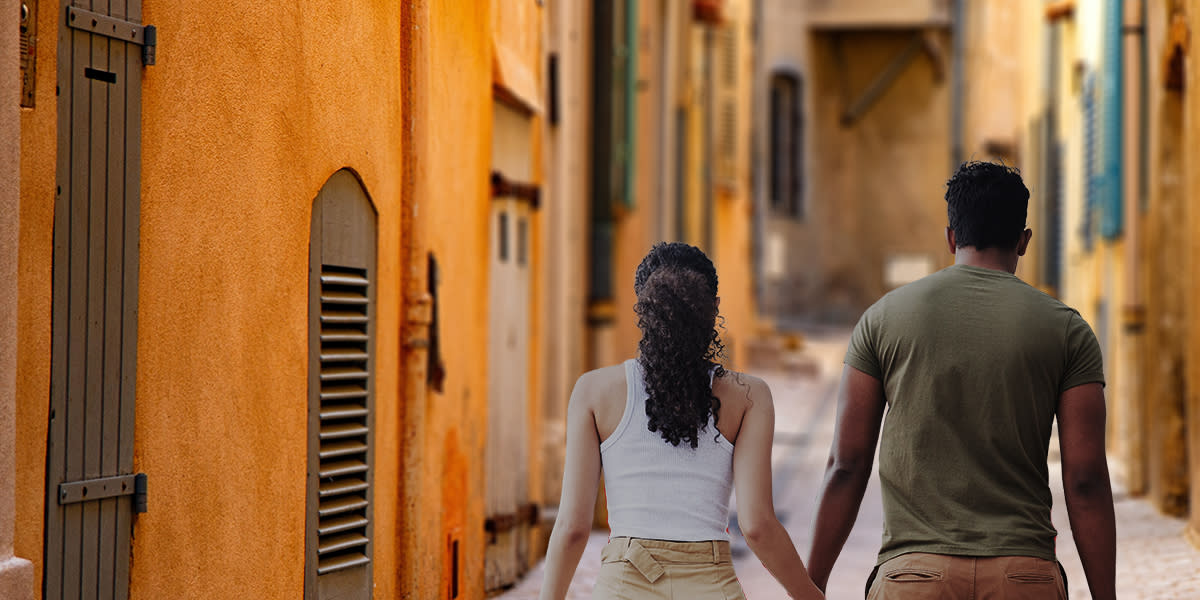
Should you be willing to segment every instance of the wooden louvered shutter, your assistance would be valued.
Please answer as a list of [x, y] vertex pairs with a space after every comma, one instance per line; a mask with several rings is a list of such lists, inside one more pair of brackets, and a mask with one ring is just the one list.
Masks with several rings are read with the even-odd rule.
[[310, 247], [308, 481], [306, 544], [306, 598], [366, 599], [371, 597], [373, 438], [373, 330], [375, 286], [376, 216], [364, 189], [353, 174], [345, 170], [335, 172], [314, 201]]
[[712, 85], [714, 92], [715, 111], [713, 127], [714, 133], [714, 175], [717, 180], [727, 185], [736, 185], [738, 177], [739, 134], [738, 113], [738, 79], [739, 75], [738, 62], [738, 23], [732, 23], [715, 30], [713, 51], [714, 69]]

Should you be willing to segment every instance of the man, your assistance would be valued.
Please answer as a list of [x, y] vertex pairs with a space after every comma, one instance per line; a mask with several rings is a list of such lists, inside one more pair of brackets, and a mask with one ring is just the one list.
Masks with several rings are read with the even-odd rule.
[[1057, 418], [1065, 493], [1071, 528], [1094, 600], [1114, 599], [1115, 523], [1105, 452], [1105, 407], [1101, 352], [1091, 328], [1074, 310], [1022, 282], [1014, 275], [1019, 257], [1024, 256], [1033, 232], [1025, 227], [1029, 193], [1016, 170], [984, 161], [964, 163], [947, 184], [947, 244], [956, 264], [888, 294], [866, 311], [856, 326], [845, 358], [834, 438], [817, 513], [809, 565], [812, 580], [822, 589], [855, 521], [870, 474], [885, 409], [879, 460], [885, 522], [882, 546], [867, 589], [870, 599], [927, 598], [1066, 599], [1065, 580], [1056, 561], [1047, 460], [1052, 422]]

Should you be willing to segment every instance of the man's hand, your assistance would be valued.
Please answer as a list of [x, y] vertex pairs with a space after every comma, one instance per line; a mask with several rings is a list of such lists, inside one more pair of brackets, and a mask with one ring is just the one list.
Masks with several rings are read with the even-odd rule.
[[839, 392], [836, 428], [817, 511], [808, 563], [810, 576], [819, 588], [824, 592], [831, 571], [854, 524], [870, 477], [885, 406], [885, 399], [881, 381], [850, 366], [845, 366]]

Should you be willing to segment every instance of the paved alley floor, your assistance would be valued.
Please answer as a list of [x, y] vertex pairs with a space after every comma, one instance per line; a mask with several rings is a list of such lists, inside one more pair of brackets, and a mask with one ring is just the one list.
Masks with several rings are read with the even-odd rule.
[[[790, 369], [756, 373], [768, 380], [774, 395], [777, 417], [774, 460], [776, 511], [804, 557], [807, 553], [816, 498], [833, 433], [836, 408], [836, 387], [841, 371], [841, 361], [848, 338], [848, 331], [807, 336], [804, 350]], [[1184, 521], [1161, 515], [1144, 499], [1130, 498], [1121, 489], [1115, 489], [1118, 527], [1118, 596], [1124, 600], [1154, 599], [1200, 600], [1200, 550], [1190, 545], [1183, 536]], [[826, 594], [833, 599], [863, 599], [865, 579], [873, 568], [882, 533], [882, 510], [877, 476], [873, 476], [855, 527], [833, 571]], [[1059, 464], [1052, 461], [1050, 476], [1054, 499], [1053, 521], [1059, 532], [1058, 553], [1068, 575], [1070, 600], [1091, 598], [1072, 538], [1063, 498]], [[787, 595], [737, 536], [735, 515], [733, 545], [735, 568], [750, 600], [786, 599]], [[607, 532], [597, 531], [592, 537], [579, 566], [568, 599], [589, 599], [599, 564], [599, 553], [607, 539]], [[543, 575], [541, 563], [516, 586], [498, 597], [507, 600], [536, 600]], [[1057, 458], [1057, 442], [1052, 442], [1051, 460]]]

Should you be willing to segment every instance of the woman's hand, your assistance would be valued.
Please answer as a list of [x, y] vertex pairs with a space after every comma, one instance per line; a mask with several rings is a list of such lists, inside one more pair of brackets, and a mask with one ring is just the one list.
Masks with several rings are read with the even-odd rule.
[[791, 539], [775, 514], [772, 495], [771, 456], [775, 423], [773, 401], [769, 387], [760, 379], [745, 375], [744, 380], [749, 386], [749, 400], [735, 446], [733, 468], [737, 502], [738, 524], [749, 547], [793, 599], [821, 599], [825, 597], [811, 579]]

